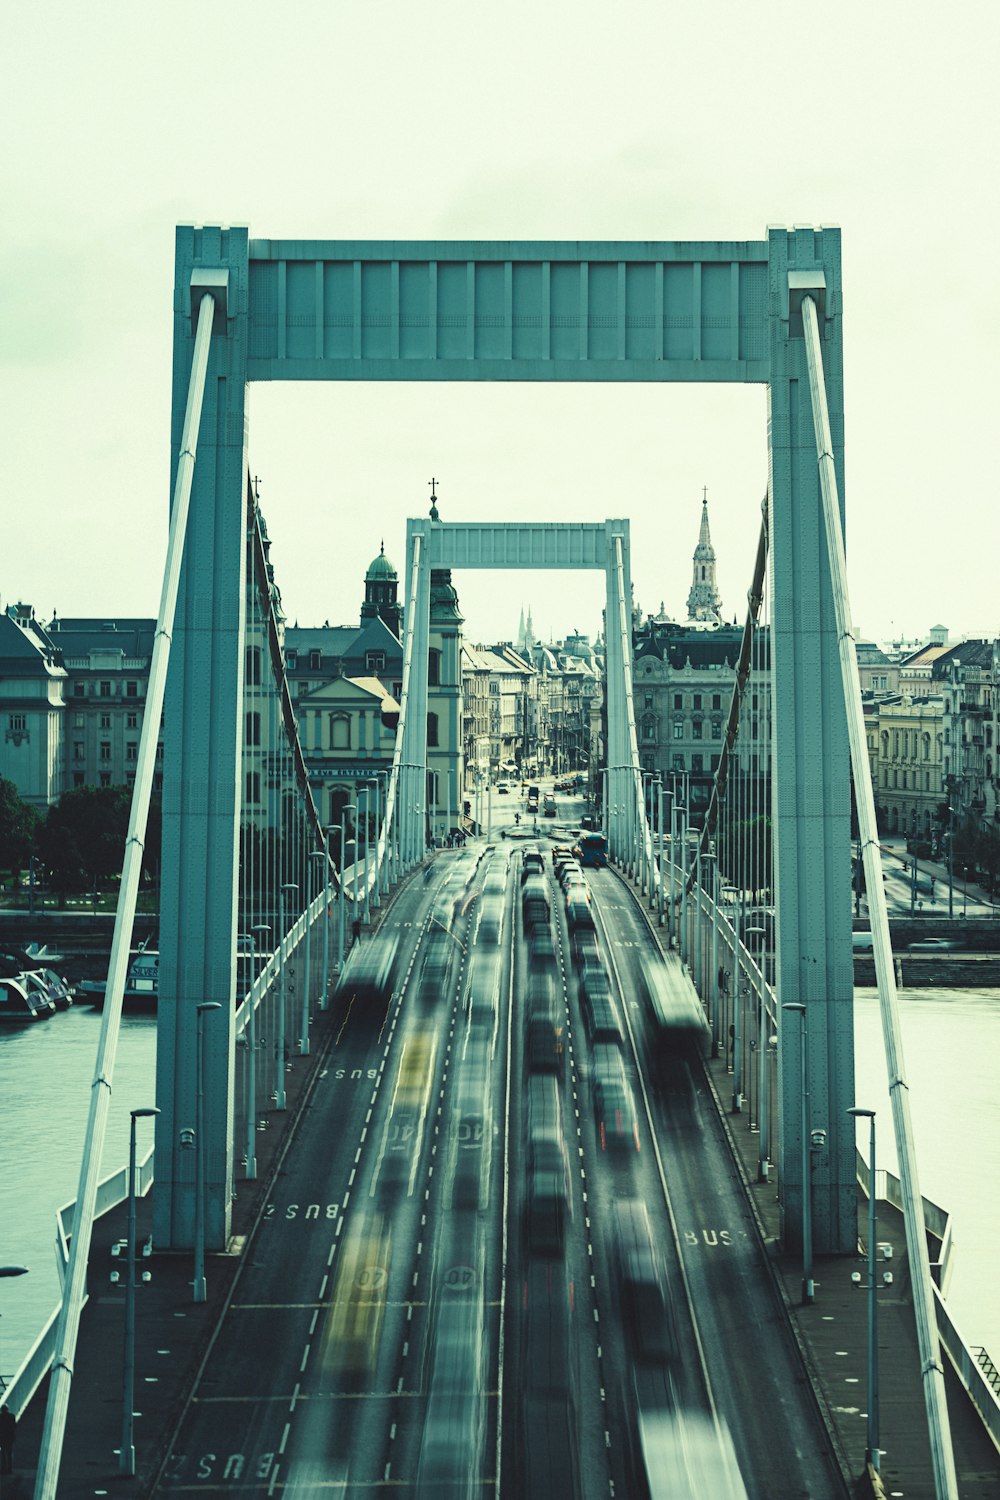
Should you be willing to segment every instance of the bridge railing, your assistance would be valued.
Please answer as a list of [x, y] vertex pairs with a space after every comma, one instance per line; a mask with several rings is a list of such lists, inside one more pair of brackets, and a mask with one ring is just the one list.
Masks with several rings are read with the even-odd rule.
[[[2, 1393], [4, 1401], [18, 1420], [48, 1373], [53, 1360], [60, 1307], [57, 1303], [12, 1378]], [[128, 1194], [128, 1167], [123, 1166], [99, 1182], [96, 1194], [94, 1218], [98, 1219], [125, 1200]], [[55, 1247], [57, 1268], [61, 1285], [64, 1280], [69, 1261], [70, 1227], [76, 1206], [75, 1199], [57, 1209]], [[141, 1197], [147, 1194], [153, 1183], [153, 1150], [151, 1147], [137, 1163], [137, 1195]]]

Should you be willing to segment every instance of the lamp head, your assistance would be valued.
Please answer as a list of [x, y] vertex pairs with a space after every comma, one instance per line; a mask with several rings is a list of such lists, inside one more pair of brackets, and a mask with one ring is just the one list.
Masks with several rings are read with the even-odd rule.
[[160, 1113], [160, 1109], [156, 1107], [141, 1107], [129, 1111], [132, 1119], [144, 1118], [156, 1116]]

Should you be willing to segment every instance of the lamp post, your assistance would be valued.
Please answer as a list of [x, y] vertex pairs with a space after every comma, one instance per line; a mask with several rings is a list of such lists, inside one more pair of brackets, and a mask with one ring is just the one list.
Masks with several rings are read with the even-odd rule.
[[203, 1002], [197, 1005], [196, 1062], [196, 1122], [195, 1126], [196, 1174], [193, 1301], [201, 1303], [207, 1300], [207, 1288], [205, 1269], [205, 1198], [204, 1083], [204, 1049], [203, 1018], [207, 1012], [222, 1010], [220, 1002]]
[[320, 1009], [325, 1011], [329, 1004], [330, 948], [330, 835], [335, 825], [325, 827], [323, 852], [324, 862], [324, 912], [323, 935], [323, 987], [320, 1005]]
[[286, 929], [285, 923], [286, 893], [297, 891], [297, 884], [290, 882], [284, 882], [279, 889], [279, 996], [276, 1045], [277, 1069], [275, 1106], [278, 1110], [284, 1110], [286, 1106], [285, 1080], [286, 983], [285, 978]]
[[811, 1303], [814, 1299], [812, 1240], [810, 1141], [808, 1126], [807, 1051], [806, 1007], [803, 1003], [785, 1002], [781, 1008], [787, 1012], [797, 1012], [800, 1018], [800, 1072], [801, 1106], [800, 1128], [801, 1132], [802, 1208], [802, 1245], [803, 1263], [802, 1290], [803, 1304]]
[[[303, 1056], [310, 1052], [309, 1026], [312, 980], [311, 947], [313, 892], [313, 869], [315, 860], [326, 860], [325, 848], [309, 851], [306, 867], [307, 883], [307, 907], [305, 983], [301, 1016], [300, 1051]], [[326, 931], [325, 908], [324, 903], [324, 935]]]
[[388, 772], [383, 770], [374, 772], [376, 788], [376, 828], [382, 830], [382, 862], [378, 865], [378, 831], [376, 835], [376, 856], [375, 907], [380, 908], [382, 893], [388, 894], [389, 836], [385, 821], [388, 802]]
[[123, 1372], [123, 1409], [122, 1432], [119, 1459], [119, 1474], [129, 1476], [135, 1475], [134, 1420], [135, 1321], [136, 1169], [136, 1119], [157, 1116], [161, 1111], [153, 1106], [130, 1110], [128, 1227]]
[[876, 1238], [877, 1227], [875, 1110], [855, 1107], [846, 1112], [855, 1118], [868, 1118], [870, 1122], [868, 1259], [868, 1397], [866, 1462], [878, 1473], [880, 1460], [877, 1321]]
[[[257, 1057], [256, 1006], [251, 1002], [249, 1011], [247, 1029], [247, 1039], [249, 1058], [249, 1065], [247, 1092], [247, 1125], [246, 1176], [247, 1180], [255, 1180], [257, 1175], [255, 1145], [256, 1131], [256, 1079]], [[256, 952], [256, 934], [270, 934], [269, 924], [259, 923], [252, 927]], [[255, 981], [259, 975], [255, 974]]]
[[340, 879], [338, 897], [338, 977], [344, 966], [345, 927], [345, 885], [347, 840], [346, 839], [346, 821], [348, 812], [356, 814], [357, 809], [355, 804], [347, 804], [342, 808], [340, 830]]

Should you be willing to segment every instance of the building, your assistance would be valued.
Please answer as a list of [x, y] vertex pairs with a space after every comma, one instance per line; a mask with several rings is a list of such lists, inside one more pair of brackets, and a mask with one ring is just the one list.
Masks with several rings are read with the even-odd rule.
[[[688, 598], [689, 621], [684, 625], [670, 620], [663, 608], [633, 630], [633, 692], [639, 755], [642, 769], [669, 780], [672, 775], [687, 774], [692, 814], [699, 822], [710, 800], [715, 772], [719, 766], [743, 635], [742, 627], [721, 622], [721, 602], [715, 579], [715, 554], [710, 540], [707, 501], [704, 497], [698, 543], [693, 554], [691, 589]], [[754, 678], [747, 690], [746, 710], [737, 749], [739, 763], [760, 780], [760, 807], [769, 805], [771, 703], [770, 692], [769, 630], [762, 628], [757, 632], [754, 650]]]
[[60, 646], [36, 618], [33, 607], [19, 602], [0, 614], [0, 722], [4, 732], [0, 748], [0, 775], [13, 783], [24, 801], [42, 810], [58, 798], [64, 782], [63, 737], [67, 675]]
[[934, 662], [933, 673], [935, 685], [943, 695], [944, 761], [943, 769], [945, 786], [950, 792], [957, 826], [966, 826], [999, 834], [997, 746], [1000, 733], [998, 706], [1000, 695], [1000, 640], [978, 639], [955, 644]]
[[473, 792], [477, 778], [489, 778], [491, 741], [490, 732], [490, 667], [485, 655], [466, 642], [462, 644], [462, 668], [463, 754], [466, 794]]
[[707, 503], [707, 489], [703, 493], [701, 522], [698, 542], [693, 557], [693, 570], [692, 583], [687, 602], [688, 620], [715, 623], [721, 623], [722, 599], [717, 585], [716, 570], [716, 554], [711, 541]]
[[876, 717], [874, 730], [877, 752], [872, 770], [874, 795], [887, 833], [929, 840], [936, 829], [936, 821], [943, 797], [944, 731], [943, 698], [927, 696], [913, 700], [897, 698], [873, 704]]
[[[134, 784], [156, 625], [152, 618], [90, 617], [86, 618], [54, 618], [50, 627], [51, 639], [60, 644], [67, 673], [67, 710], [64, 727], [62, 790], [88, 785], [105, 787]], [[163, 749], [162, 730], [157, 745], [153, 792], [162, 789]]]

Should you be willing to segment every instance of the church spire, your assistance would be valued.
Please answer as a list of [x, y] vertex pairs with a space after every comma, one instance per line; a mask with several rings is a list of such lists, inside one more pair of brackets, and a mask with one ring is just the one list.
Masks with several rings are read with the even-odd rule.
[[702, 512], [698, 542], [693, 555], [693, 579], [687, 602], [688, 619], [692, 621], [720, 621], [722, 601], [717, 585], [716, 574], [716, 555], [711, 539], [707, 503], [707, 486], [703, 490]]

